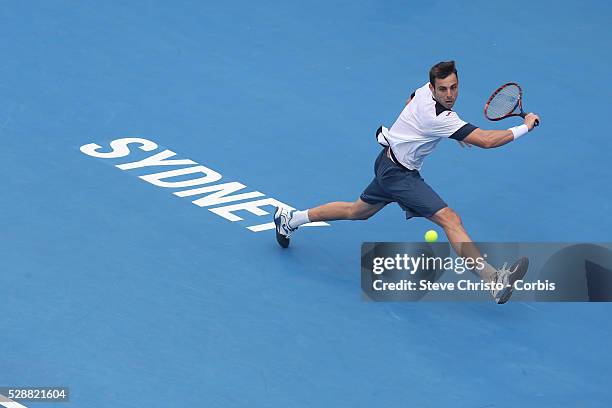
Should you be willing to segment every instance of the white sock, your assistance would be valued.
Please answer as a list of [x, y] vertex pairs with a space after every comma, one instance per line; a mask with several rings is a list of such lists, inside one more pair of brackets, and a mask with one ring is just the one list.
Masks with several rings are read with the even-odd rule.
[[496, 269], [487, 262], [484, 262], [485, 266], [483, 270], [479, 272], [480, 277], [484, 280], [487, 281], [491, 281], [497, 272], [497, 269]]
[[309, 218], [308, 217], [308, 210], [305, 210], [301, 211], [294, 211], [293, 216], [289, 222], [289, 227], [292, 228], [296, 228], [302, 225], [310, 222]]

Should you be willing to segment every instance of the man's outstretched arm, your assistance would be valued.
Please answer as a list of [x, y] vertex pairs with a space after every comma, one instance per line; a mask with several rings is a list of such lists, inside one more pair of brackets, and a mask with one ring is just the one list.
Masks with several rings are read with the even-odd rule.
[[[482, 148], [494, 148], [502, 146], [516, 139], [524, 134], [524, 127], [522, 130], [520, 126], [519, 127], [506, 130], [485, 130], [478, 128], [471, 132], [464, 140], [462, 141]], [[527, 131], [531, 131], [534, 127], [536, 120], [540, 120], [538, 116], [530, 112], [524, 119], [524, 124], [527, 128]]]

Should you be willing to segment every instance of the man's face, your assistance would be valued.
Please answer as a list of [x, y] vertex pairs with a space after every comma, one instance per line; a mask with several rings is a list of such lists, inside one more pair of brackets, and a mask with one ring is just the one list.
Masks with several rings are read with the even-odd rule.
[[458, 77], [454, 73], [442, 79], [438, 78], [435, 79], [435, 88], [430, 84], [430, 88], [432, 92], [434, 99], [446, 108], [451, 109], [456, 101], [458, 94]]

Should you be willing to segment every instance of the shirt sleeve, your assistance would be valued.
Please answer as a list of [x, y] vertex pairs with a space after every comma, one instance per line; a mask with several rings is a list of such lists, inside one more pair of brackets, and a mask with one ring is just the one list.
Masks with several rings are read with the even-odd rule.
[[478, 127], [464, 121], [453, 111], [444, 111], [434, 119], [431, 131], [432, 136], [449, 138], [461, 141], [467, 137], [471, 132]]

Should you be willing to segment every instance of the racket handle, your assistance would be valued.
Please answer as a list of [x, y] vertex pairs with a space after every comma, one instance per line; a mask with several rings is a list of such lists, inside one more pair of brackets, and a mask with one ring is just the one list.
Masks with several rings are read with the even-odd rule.
[[[524, 119], [527, 115], [526, 113], [522, 112], [519, 115], [520, 117]], [[537, 127], [539, 124], [539, 120], [535, 120], [534, 125], [534, 127]]]

